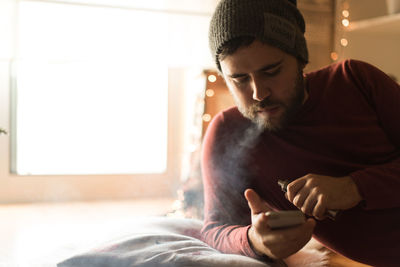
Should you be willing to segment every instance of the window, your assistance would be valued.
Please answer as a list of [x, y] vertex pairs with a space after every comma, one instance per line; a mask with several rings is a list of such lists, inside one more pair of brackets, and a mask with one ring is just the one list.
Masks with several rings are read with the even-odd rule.
[[181, 174], [181, 166], [191, 119], [190, 105], [201, 86], [186, 85], [193, 78], [201, 80], [202, 70], [213, 67], [214, 63], [209, 53], [207, 35], [210, 17], [217, 1], [213, 0], [11, 0], [0, 2], [0, 90], [0, 126], [10, 134], [0, 136], [0, 202], [14, 202], [125, 199], [144, 197], [174, 197]]
[[19, 174], [47, 175], [52, 174], [113, 174], [136, 173], [164, 173], [167, 166], [168, 78], [167, 40], [168, 14], [150, 11], [65, 4], [46, 2], [20, 1], [19, 6], [17, 48], [17, 58], [14, 62], [14, 114], [13, 171]]

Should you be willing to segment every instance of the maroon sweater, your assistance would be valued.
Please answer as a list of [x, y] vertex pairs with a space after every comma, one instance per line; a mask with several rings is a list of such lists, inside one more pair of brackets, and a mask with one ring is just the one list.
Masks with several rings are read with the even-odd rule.
[[222, 252], [239, 254], [256, 257], [249, 244], [247, 231], [251, 223], [251, 214], [243, 194], [246, 188], [252, 188], [276, 210], [296, 209], [285, 197], [277, 183], [278, 179], [294, 180], [309, 173], [339, 177], [350, 175], [357, 185], [364, 200], [363, 204], [346, 211], [335, 221], [327, 219], [317, 222], [314, 233], [314, 237], [332, 250], [357, 261], [376, 266], [399, 266], [400, 262], [400, 86], [383, 73], [369, 64], [353, 60], [348, 60], [324, 68], [306, 75], [309, 98], [288, 128], [278, 133], [263, 132], [257, 135], [250, 121], [242, 116], [236, 107], [229, 109], [216, 116], [208, 129], [204, 142], [202, 164], [205, 199], [205, 224], [202, 230], [203, 239], [209, 244]]

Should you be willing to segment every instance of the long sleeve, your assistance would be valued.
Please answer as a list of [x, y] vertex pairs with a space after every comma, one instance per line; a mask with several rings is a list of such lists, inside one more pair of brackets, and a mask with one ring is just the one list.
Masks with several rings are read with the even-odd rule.
[[223, 132], [223, 114], [218, 114], [209, 126], [203, 144], [202, 167], [205, 203], [205, 222], [202, 231], [202, 237], [206, 243], [224, 253], [238, 254], [253, 257], [257, 257], [249, 245], [247, 233], [250, 223], [250, 211], [243, 195], [245, 184], [238, 184], [240, 180], [235, 178], [241, 173], [238, 167], [238, 162], [234, 161], [238, 151], [229, 151], [234, 147], [238, 146], [231, 146], [235, 141], [226, 136]]
[[[356, 183], [361, 193], [365, 200], [365, 209], [382, 209], [400, 207], [400, 199], [398, 195], [400, 191], [400, 157], [394, 156], [399, 154], [400, 144], [400, 86], [383, 72], [368, 64], [357, 61], [351, 61], [347, 63], [347, 70], [353, 80], [360, 89], [370, 104], [375, 110], [379, 123], [383, 129], [389, 140], [393, 143], [396, 148], [388, 158], [396, 158], [389, 162], [353, 172], [350, 175]], [[381, 149], [378, 145], [375, 149]]]
[[353, 60], [346, 60], [306, 74], [306, 83], [309, 97], [288, 127], [277, 133], [263, 132], [258, 140], [247, 150], [240, 145], [248, 134], [249, 123], [236, 108], [227, 110], [218, 115], [209, 126], [203, 145], [202, 167], [205, 198], [205, 223], [202, 232], [203, 239], [214, 248], [226, 253], [233, 253], [256, 257], [249, 244], [247, 232], [251, 223], [251, 214], [243, 194], [245, 188], [253, 188], [272, 207], [277, 210], [296, 209], [285, 197], [277, 184], [277, 179], [286, 179], [293, 180], [310, 173], [339, 177], [350, 175], [357, 185], [365, 201], [365, 205], [344, 211], [339, 219], [335, 221], [328, 220], [318, 221], [313, 235], [326, 246], [352, 259], [374, 266], [397, 266], [400, 248], [400, 199], [398, 195], [400, 191], [400, 119], [400, 87], [385, 74], [369, 64]]

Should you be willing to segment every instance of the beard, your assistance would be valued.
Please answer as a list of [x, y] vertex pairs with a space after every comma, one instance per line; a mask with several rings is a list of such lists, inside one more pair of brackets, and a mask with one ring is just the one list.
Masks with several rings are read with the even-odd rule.
[[[293, 92], [287, 100], [286, 102], [280, 101], [269, 97], [248, 107], [241, 104], [236, 99], [236, 103], [239, 110], [244, 116], [252, 121], [261, 130], [267, 130], [273, 132], [277, 132], [285, 128], [293, 119], [302, 106], [304, 99], [305, 95], [304, 88], [304, 81], [303, 74], [301, 69], [299, 69], [294, 84]], [[279, 117], [277, 121], [274, 121], [270, 118], [261, 116], [257, 113], [259, 109], [278, 106], [283, 110]]]

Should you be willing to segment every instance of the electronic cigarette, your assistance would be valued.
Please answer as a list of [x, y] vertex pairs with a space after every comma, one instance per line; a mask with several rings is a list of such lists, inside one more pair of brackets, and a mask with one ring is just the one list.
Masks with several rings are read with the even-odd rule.
[[[341, 213], [337, 210], [327, 210], [325, 216], [332, 220], [335, 220], [338, 216]], [[278, 180], [278, 184], [280, 185], [282, 191], [286, 193], [287, 191], [287, 185], [291, 182], [287, 180]]]

